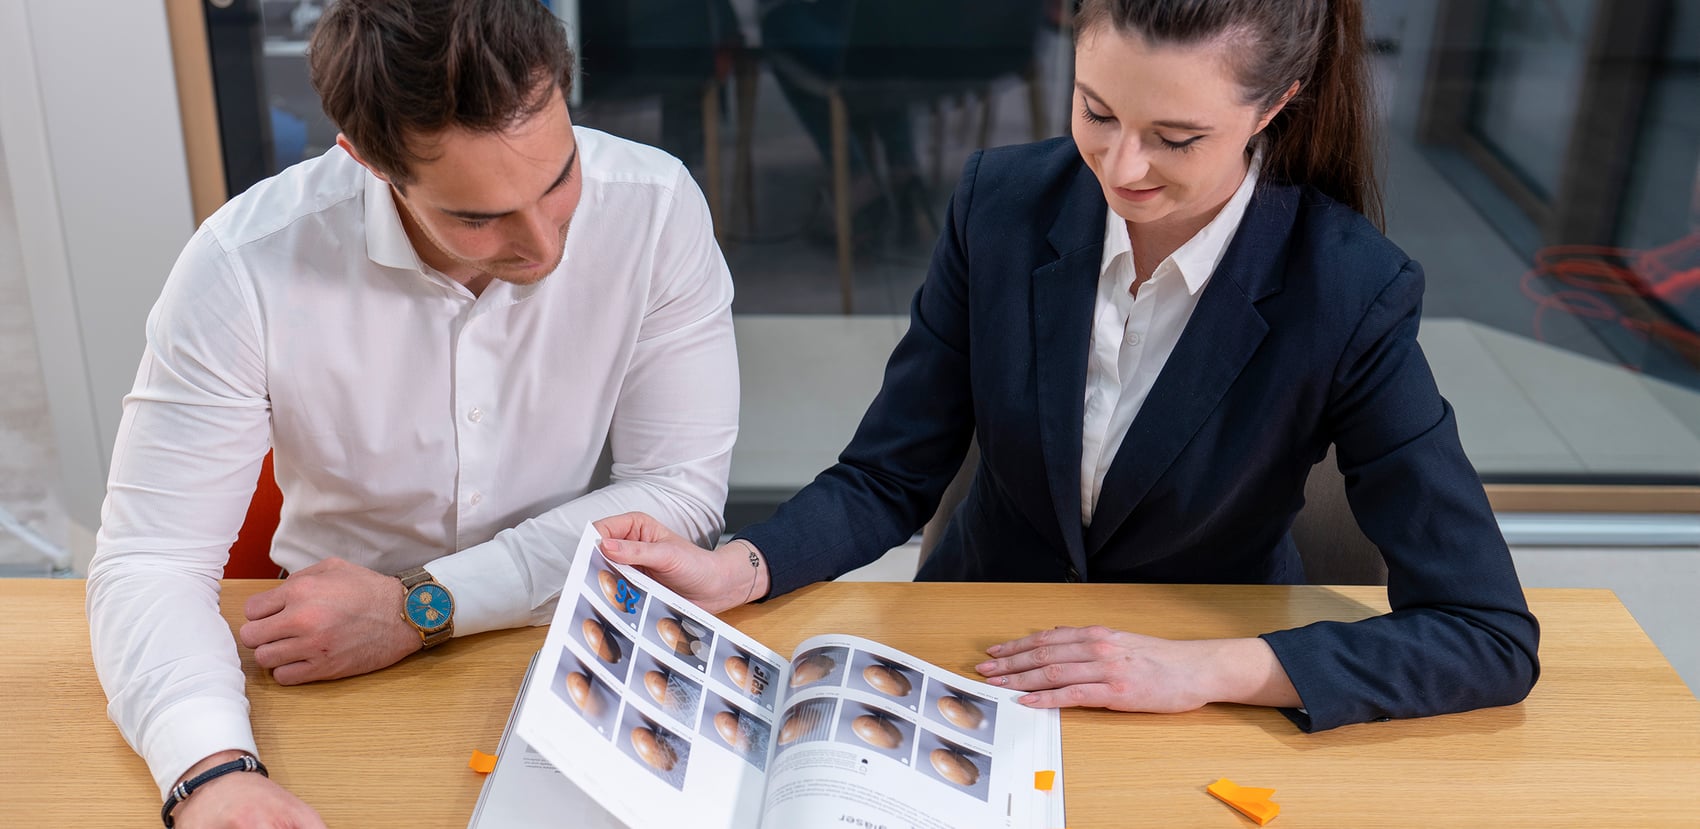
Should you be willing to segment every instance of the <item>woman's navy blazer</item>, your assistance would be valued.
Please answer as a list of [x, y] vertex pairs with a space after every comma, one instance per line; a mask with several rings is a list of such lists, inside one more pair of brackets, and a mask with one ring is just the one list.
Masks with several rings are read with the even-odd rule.
[[1422, 269], [1360, 215], [1313, 189], [1261, 181], [1236, 234], [1108, 470], [1090, 526], [1079, 520], [1084, 389], [1107, 206], [1098, 181], [1067, 138], [976, 153], [965, 165], [925, 282], [913, 300], [910, 327], [890, 358], [881, 389], [840, 460], [765, 521], [739, 533], [765, 551], [775, 594], [840, 575], [905, 542], [929, 519], [974, 437], [983, 455], [969, 492], [917, 578], [929, 580], [1209, 583], [1302, 583], [1302, 571], [1290, 533], [1308, 472], [1333, 443], [1354, 516], [1387, 560], [1390, 614], [1353, 623], [1323, 622], [1266, 635], [1306, 707], [1289, 715], [1310, 730], [1387, 717], [1412, 717], [1514, 703], [1524, 698], [1536, 680], [1538, 632], [1479, 479], [1462, 450], [1452, 407], [1441, 397], [1417, 340], [1423, 284]]

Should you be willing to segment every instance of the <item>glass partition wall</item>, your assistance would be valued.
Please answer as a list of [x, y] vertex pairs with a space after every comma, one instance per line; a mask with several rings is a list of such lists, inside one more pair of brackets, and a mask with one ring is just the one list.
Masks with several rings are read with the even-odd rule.
[[[1428, 285], [1422, 341], [1444, 391], [1457, 407], [1467, 450], [1500, 503], [1527, 509], [1529, 484], [1582, 487], [1566, 509], [1700, 510], [1700, 256], [1700, 0], [1368, 0], [1369, 32], [1381, 113], [1389, 236], [1426, 267]], [[815, 406], [838, 413], [817, 435], [794, 435], [801, 452], [792, 462], [746, 460], [776, 437], [745, 427], [740, 468], [773, 472], [747, 488], [765, 502], [801, 485], [834, 456], [877, 381], [878, 366], [905, 324], [909, 300], [923, 278], [945, 203], [964, 160], [976, 148], [1066, 134], [1072, 101], [1071, 3], [1057, 0], [859, 0], [554, 0], [580, 48], [581, 70], [573, 105], [575, 122], [662, 147], [685, 161], [708, 194], [736, 287], [741, 347], [784, 350], [784, 339], [828, 341], [827, 352], [866, 351], [855, 367], [827, 360], [788, 369], [800, 373], [859, 372], [854, 381], [823, 384], [843, 400], [804, 400], [782, 362], [746, 362], [746, 397], [773, 390], [760, 404], [807, 425]], [[308, 0], [223, 0], [205, 5], [229, 191], [331, 147], [335, 136], [305, 79], [305, 42], [325, 3]], [[1627, 491], [1655, 493], [1652, 501], [1614, 499]]]

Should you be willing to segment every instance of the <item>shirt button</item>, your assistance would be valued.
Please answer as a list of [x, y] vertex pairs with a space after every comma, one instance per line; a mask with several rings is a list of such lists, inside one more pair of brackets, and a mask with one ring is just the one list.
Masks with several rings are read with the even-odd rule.
[[481, 504], [483, 497], [481, 493], [475, 492], [468, 497], [468, 504], [475, 507]]
[[468, 412], [467, 416], [468, 420], [474, 423], [479, 423], [482, 419], [484, 414], [480, 408], [474, 407]]
[[1142, 341], [1141, 335], [1137, 332], [1128, 332], [1126, 339], [1126, 343], [1130, 346], [1138, 346]]

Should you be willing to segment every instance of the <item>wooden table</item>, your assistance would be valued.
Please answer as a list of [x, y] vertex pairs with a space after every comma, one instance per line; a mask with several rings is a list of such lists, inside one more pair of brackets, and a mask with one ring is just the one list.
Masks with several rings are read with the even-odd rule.
[[[1530, 603], [1543, 624], [1543, 677], [1522, 705], [1429, 719], [1358, 725], [1307, 736], [1274, 710], [1222, 705], [1183, 715], [1139, 715], [1073, 710], [1063, 716], [1069, 827], [1183, 826], [1241, 827], [1254, 825], [1204, 793], [1217, 777], [1276, 790], [1282, 812], [1275, 826], [1695, 826], [1700, 819], [1700, 705], [1614, 596], [1601, 590], [1530, 590]], [[472, 749], [494, 750], [528, 659], [544, 638], [540, 628], [471, 636], [368, 676], [297, 688], [278, 687], [243, 653], [258, 743], [274, 777], [319, 809], [332, 827], [419, 826], [418, 815], [443, 816], [443, 826], [465, 826], [482, 780], [465, 766]], [[1098, 585], [928, 585], [863, 583], [819, 585], [727, 618], [782, 653], [809, 634], [833, 631], [867, 635], [969, 675], [980, 648], [1052, 624], [1107, 624], [1170, 637], [1237, 636], [1323, 619], [1352, 620], [1386, 610], [1381, 588]], [[104, 697], [91, 667], [81, 581], [0, 580], [0, 823], [13, 826], [147, 826], [157, 819], [158, 797], [148, 773], [104, 715]], [[224, 589], [225, 616], [236, 620], [245, 599], [273, 582], [232, 580]]]

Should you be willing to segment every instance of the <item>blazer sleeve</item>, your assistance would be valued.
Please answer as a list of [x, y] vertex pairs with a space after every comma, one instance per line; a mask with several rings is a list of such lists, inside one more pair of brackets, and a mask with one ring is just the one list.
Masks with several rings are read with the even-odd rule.
[[872, 561], [911, 538], [933, 514], [944, 491], [961, 466], [975, 427], [969, 369], [969, 266], [968, 221], [981, 154], [976, 152], [968, 161], [946, 212], [944, 231], [934, 250], [926, 279], [912, 301], [910, 326], [888, 361], [881, 388], [838, 461], [787, 502], [770, 519], [737, 533], [760, 548], [770, 567], [770, 597], [837, 576]]
[[1441, 396], [1417, 340], [1423, 282], [1420, 266], [1408, 260], [1366, 310], [1334, 373], [1326, 417], [1353, 514], [1387, 561], [1390, 614], [1352, 623], [1324, 622], [1265, 635], [1300, 695], [1304, 708], [1286, 713], [1307, 732], [1389, 717], [1417, 717], [1516, 703], [1526, 697], [1538, 675], [1538, 624], [1528, 609], [1506, 545], [1476, 473], [1462, 450], [1453, 409]]

